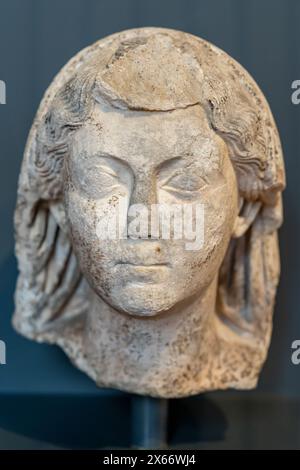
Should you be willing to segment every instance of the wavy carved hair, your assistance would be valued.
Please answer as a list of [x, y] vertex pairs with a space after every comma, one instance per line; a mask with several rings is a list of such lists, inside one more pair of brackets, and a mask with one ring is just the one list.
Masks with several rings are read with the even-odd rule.
[[[217, 301], [217, 312], [220, 318], [227, 323], [238, 336], [245, 333], [257, 344], [267, 345], [270, 335], [270, 322], [279, 274], [279, 259], [277, 230], [281, 223], [281, 195], [285, 182], [281, 147], [275, 123], [265, 98], [249, 74], [236, 62], [222, 51], [203, 40], [186, 34], [168, 30], [157, 32], [154, 27], [141, 30], [131, 30], [102, 40], [82, 51], [65, 66], [48, 89], [41, 104], [28, 139], [20, 178], [15, 218], [16, 236], [16, 249], [20, 272], [16, 294], [15, 326], [23, 335], [51, 341], [51, 331], [85, 316], [89, 306], [90, 289], [81, 272], [71, 244], [62, 201], [64, 161], [68, 154], [69, 140], [88, 118], [93, 107], [99, 97], [109, 98], [113, 106], [145, 110], [145, 102], [138, 106], [129, 98], [113, 94], [115, 90], [103, 84], [103, 74], [112, 69], [115, 63], [120, 62], [119, 76], [122, 81], [122, 62], [131, 51], [139, 52], [139, 48], [146, 48], [149, 38], [163, 37], [177, 54], [184, 57], [185, 63], [193, 61], [192, 69], [199, 86], [197, 101], [204, 109], [211, 126], [225, 141], [236, 173], [241, 201], [241, 212], [246, 211], [250, 202], [256, 205], [255, 217], [245, 235], [231, 240], [219, 274]], [[132, 69], [131, 74], [140, 72]]]

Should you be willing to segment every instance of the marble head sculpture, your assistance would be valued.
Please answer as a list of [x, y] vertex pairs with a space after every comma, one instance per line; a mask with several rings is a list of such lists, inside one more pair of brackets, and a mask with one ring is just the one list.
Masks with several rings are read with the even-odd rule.
[[[77, 367], [90, 376], [97, 384], [146, 395], [165, 397], [181, 397], [207, 390], [230, 388], [249, 389], [255, 386], [269, 346], [274, 300], [279, 274], [279, 258], [277, 231], [282, 219], [281, 194], [284, 187], [284, 169], [280, 142], [274, 121], [266, 100], [249, 74], [227, 54], [204, 40], [182, 32], [156, 28], [143, 28], [118, 33], [101, 40], [77, 54], [59, 73], [45, 94], [29, 136], [20, 176], [15, 220], [16, 232], [16, 250], [20, 272], [16, 292], [15, 328], [28, 338], [59, 345]], [[128, 210], [133, 204], [190, 206], [201, 201], [204, 216], [203, 245], [198, 250], [187, 250], [183, 239], [156, 237], [127, 237], [108, 240], [99, 239], [96, 226], [122, 198]]]

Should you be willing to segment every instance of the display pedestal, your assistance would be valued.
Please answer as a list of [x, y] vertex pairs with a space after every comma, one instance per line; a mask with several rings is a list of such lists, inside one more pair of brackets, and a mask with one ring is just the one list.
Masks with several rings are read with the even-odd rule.
[[168, 400], [134, 395], [132, 398], [132, 447], [136, 449], [162, 449], [167, 447], [167, 427], [168, 405]]

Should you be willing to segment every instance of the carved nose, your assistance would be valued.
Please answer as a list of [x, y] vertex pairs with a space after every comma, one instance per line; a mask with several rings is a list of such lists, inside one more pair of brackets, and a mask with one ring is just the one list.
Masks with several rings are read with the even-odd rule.
[[[144, 213], [143, 214], [144, 220], [147, 226], [143, 225], [143, 234], [137, 238], [142, 238], [144, 239], [148, 237], [148, 239], [153, 238], [151, 235], [151, 205], [157, 203], [156, 182], [155, 175], [144, 174], [136, 176], [130, 199], [130, 207], [134, 205], [138, 205], [137, 209], [140, 214]], [[132, 220], [129, 212], [127, 220], [128, 226]], [[135, 238], [129, 231], [128, 235], [132, 238]], [[158, 238], [155, 235], [154, 238]]]
[[142, 204], [150, 209], [152, 204], [157, 204], [157, 195], [156, 180], [155, 175], [143, 174], [135, 178], [135, 180], [130, 200], [130, 205], [138, 204]]

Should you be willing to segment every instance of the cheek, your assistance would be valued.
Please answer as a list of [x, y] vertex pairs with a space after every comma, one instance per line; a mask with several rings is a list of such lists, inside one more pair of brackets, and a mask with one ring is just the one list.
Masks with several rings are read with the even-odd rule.
[[65, 195], [65, 203], [67, 216], [71, 233], [72, 245], [80, 264], [81, 269], [86, 276], [91, 271], [93, 263], [92, 261], [97, 255], [97, 241], [95, 235], [95, 221], [93, 204], [82, 200], [76, 193], [72, 192]]
[[80, 197], [76, 192], [72, 191], [65, 194], [65, 201], [66, 211], [69, 223], [71, 230], [72, 236], [75, 242], [82, 241], [82, 248], [85, 244], [84, 241], [88, 243], [94, 241], [96, 233], [96, 206], [94, 201]]
[[[85, 196], [78, 191], [74, 190], [65, 192], [65, 207], [69, 222], [72, 230], [82, 232], [83, 236], [88, 238], [87, 242], [99, 239], [98, 231], [101, 226], [100, 222], [118, 220], [119, 207], [123, 211], [128, 209], [128, 203], [129, 199], [127, 195], [119, 194], [116, 192], [115, 194], [111, 194], [96, 200]], [[119, 227], [116, 223], [115, 227]]]
[[231, 236], [237, 211], [237, 193], [234, 185], [225, 182], [222, 186], [213, 189], [203, 194], [202, 201], [204, 209], [204, 234], [203, 245], [198, 249], [192, 251], [186, 250], [186, 246], [184, 242], [179, 244], [177, 254], [178, 264], [185, 272], [186, 278], [192, 283], [199, 282], [210, 283], [218, 271], [224, 258]]
[[101, 266], [101, 262], [103, 255], [101, 248], [101, 243], [97, 234], [97, 226], [99, 219], [104, 213], [104, 203], [102, 204], [90, 199], [83, 197], [77, 191], [72, 191], [65, 193], [65, 206], [70, 228], [73, 247], [78, 258], [82, 269], [86, 275], [94, 271], [94, 266]]
[[226, 183], [221, 187], [211, 192], [204, 201], [205, 209], [205, 242], [207, 243], [212, 242], [219, 245], [223, 240], [227, 242], [231, 235], [237, 213], [237, 200], [236, 191], [233, 191], [231, 187]]
[[101, 211], [102, 204], [85, 198], [76, 192], [72, 192], [65, 194], [65, 199], [66, 213], [68, 218], [73, 248], [78, 259], [81, 270], [94, 291], [101, 295], [107, 296], [113, 283], [112, 276], [109, 267], [111, 261], [114, 257], [115, 251], [115, 244], [112, 242], [104, 242], [100, 240], [97, 234], [97, 225]]

